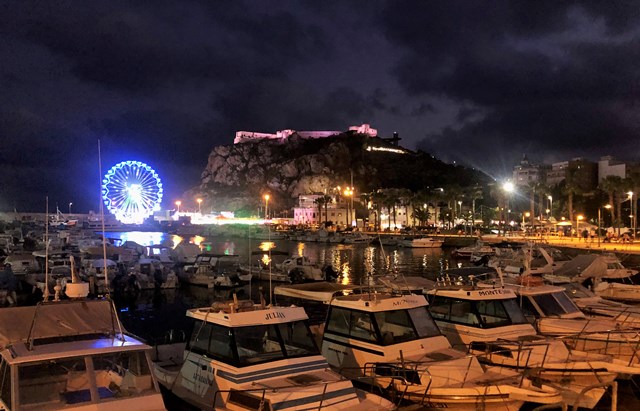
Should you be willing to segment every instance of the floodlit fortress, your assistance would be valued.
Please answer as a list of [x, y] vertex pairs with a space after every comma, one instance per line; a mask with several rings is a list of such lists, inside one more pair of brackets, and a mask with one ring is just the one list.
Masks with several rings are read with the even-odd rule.
[[[285, 142], [293, 135], [299, 136], [300, 138], [307, 139], [313, 139], [324, 138], [344, 133], [341, 131], [300, 131], [289, 129], [278, 131], [274, 134], [246, 131], [237, 131], [234, 141], [234, 144], [239, 144], [248, 142], [252, 142], [260, 140], [274, 140], [280, 142]], [[364, 134], [370, 137], [377, 137], [377, 129], [371, 128], [369, 124], [363, 124], [359, 126], [351, 126], [348, 131], [351, 131], [360, 134]]]

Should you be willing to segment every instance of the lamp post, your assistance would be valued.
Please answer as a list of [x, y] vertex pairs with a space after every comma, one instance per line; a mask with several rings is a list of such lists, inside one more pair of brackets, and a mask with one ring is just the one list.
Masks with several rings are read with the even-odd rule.
[[633, 199], [634, 193], [631, 191], [628, 192], [630, 203], [630, 227], [632, 231], [632, 238], [635, 239], [636, 227], [635, 217], [636, 213], [633, 211], [638, 207], [634, 207], [634, 201]]
[[531, 216], [530, 212], [524, 212], [522, 218], [522, 229], [524, 233], [525, 231], [525, 222], [526, 222], [525, 218], [527, 218], [527, 219]]
[[[602, 207], [599, 207], [598, 210], [598, 231], [597, 235], [598, 241], [598, 247], [600, 247], [601, 227], [601, 213]], [[610, 204], [607, 204], [603, 206], [604, 208], [609, 209], [612, 207]]]
[[584, 217], [581, 215], [577, 215], [576, 218], [576, 236], [578, 237], [578, 241], [580, 238], [579, 221], [583, 219]]
[[201, 205], [203, 201], [203, 199], [201, 198], [197, 198], [198, 208], [199, 214], [202, 214], [201, 209]]
[[175, 203], [175, 204], [177, 207], [177, 214], [181, 213], [180, 212], [180, 207], [182, 203], [180, 200], [177, 200]]
[[[506, 193], [505, 198], [506, 196], [506, 203], [505, 208], [509, 210], [509, 205], [511, 193], [514, 191], [514, 186], [512, 182], [508, 181], [506, 181], [503, 185], [502, 187], [505, 193]], [[503, 235], [506, 235], [506, 226], [507, 222], [506, 220], [505, 222], [505, 227], [504, 225]], [[510, 209], [507, 214], [507, 219], [508, 221], [509, 217]]]
[[69, 212], [69, 216], [71, 213], [71, 206], [74, 204], [71, 202], [70, 201], [68, 206]]
[[547, 210], [547, 213], [552, 212], [553, 208], [553, 197], [551, 195], [547, 195], [549, 196], [547, 197], [549, 201], [549, 210]]
[[353, 191], [352, 187], [348, 187], [343, 192], [344, 196], [348, 198], [348, 200], [346, 203], [347, 208], [346, 219], [346, 224], [348, 227], [351, 226], [351, 211], [349, 206], [350, 204], [350, 200], [352, 199]]
[[264, 195], [265, 203], [265, 220], [268, 220], [268, 205], [270, 197], [269, 193]]

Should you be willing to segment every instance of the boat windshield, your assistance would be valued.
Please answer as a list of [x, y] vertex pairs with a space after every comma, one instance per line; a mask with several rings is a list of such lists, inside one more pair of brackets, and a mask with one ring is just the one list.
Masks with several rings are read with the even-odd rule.
[[434, 318], [442, 321], [468, 325], [477, 328], [492, 328], [516, 324], [526, 324], [528, 323], [525, 317], [515, 299], [501, 300], [481, 300], [477, 301], [456, 299], [439, 296], [435, 296], [430, 303], [430, 310]]
[[147, 358], [144, 352], [118, 352], [82, 357], [66, 357], [18, 365], [18, 389], [19, 403], [27, 409], [52, 409], [86, 406], [91, 403], [111, 401], [123, 397], [133, 397], [146, 395], [156, 392]]
[[560, 316], [564, 314], [570, 314], [581, 311], [578, 308], [564, 292], [553, 292], [555, 293], [535, 295], [531, 296], [536, 303], [540, 308], [544, 316]]
[[286, 358], [301, 357], [315, 355], [319, 355], [319, 351], [306, 322], [302, 321], [245, 327], [227, 327], [220, 325], [198, 321], [193, 335], [189, 345], [189, 349], [196, 352], [235, 366], [244, 366], [280, 360]]
[[373, 313], [346, 309], [339, 307], [332, 307], [326, 329], [327, 333], [334, 333], [384, 346], [441, 335], [440, 331], [428, 311], [426, 306], [405, 310], [396, 310]]
[[579, 284], [573, 283], [565, 283], [561, 285], [565, 289], [567, 294], [572, 298], [588, 298], [595, 297], [595, 294], [593, 292]]

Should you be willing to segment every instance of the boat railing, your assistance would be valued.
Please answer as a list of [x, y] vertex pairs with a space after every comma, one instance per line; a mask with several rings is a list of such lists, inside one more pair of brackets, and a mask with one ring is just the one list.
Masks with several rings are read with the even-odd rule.
[[[401, 354], [401, 362], [371, 362], [365, 363], [364, 367], [360, 368], [364, 380], [373, 387], [382, 385], [374, 383], [379, 379], [389, 379], [397, 381], [405, 388], [401, 391], [398, 390], [396, 384], [389, 384], [388, 389], [398, 405], [406, 399], [408, 390], [411, 386], [422, 385], [426, 386], [419, 401], [413, 401], [422, 405], [428, 402], [427, 397], [433, 378], [429, 371], [426, 367], [420, 370], [417, 368], [423, 363], [419, 361], [404, 361]], [[426, 385], [422, 380], [426, 376]], [[384, 375], [380, 372], [384, 369]]]
[[610, 386], [612, 391], [611, 396], [611, 410], [617, 410], [618, 390], [618, 384], [615, 380], [610, 383], [600, 383], [585, 387], [579, 394], [576, 399], [572, 407], [572, 411], [578, 411], [580, 402], [585, 395], [590, 391], [595, 389], [602, 388], [608, 389]]
[[[589, 331], [584, 330], [578, 333], [559, 337], [558, 338], [563, 340], [569, 349], [574, 349], [590, 353], [614, 355], [616, 358], [627, 357], [629, 358], [627, 365], [632, 366], [635, 364], [640, 364], [640, 331], [636, 329], [632, 330]], [[590, 344], [595, 346], [589, 346]]]

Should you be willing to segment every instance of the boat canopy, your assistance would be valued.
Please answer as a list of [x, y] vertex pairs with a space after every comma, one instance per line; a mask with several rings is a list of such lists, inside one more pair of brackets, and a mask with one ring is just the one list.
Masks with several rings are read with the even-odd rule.
[[0, 348], [4, 349], [9, 345], [20, 342], [38, 344], [38, 340], [65, 339], [99, 335], [114, 336], [121, 330], [115, 331], [118, 324], [111, 302], [107, 300], [88, 300], [83, 302], [73, 301], [66, 301], [43, 303], [36, 306], [4, 308], [0, 310]]

